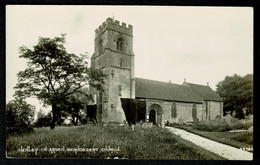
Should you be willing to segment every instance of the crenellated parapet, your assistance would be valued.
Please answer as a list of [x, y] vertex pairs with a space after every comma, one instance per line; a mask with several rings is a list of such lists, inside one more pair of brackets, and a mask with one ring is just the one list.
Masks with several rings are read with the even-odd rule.
[[133, 26], [129, 24], [127, 27], [126, 23], [123, 23], [123, 21], [120, 25], [120, 22], [118, 20], [114, 20], [111, 18], [107, 18], [106, 21], [95, 30], [95, 38], [96, 38], [101, 34], [107, 29], [113, 30], [116, 31], [132, 36], [133, 32]]

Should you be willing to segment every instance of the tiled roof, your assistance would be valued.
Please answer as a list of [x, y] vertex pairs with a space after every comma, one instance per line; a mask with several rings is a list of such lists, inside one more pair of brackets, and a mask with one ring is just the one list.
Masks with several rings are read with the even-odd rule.
[[201, 99], [209, 101], [222, 101], [222, 98], [216, 93], [208, 86], [206, 86], [195, 84], [184, 82], [184, 84], [186, 83], [190, 88], [190, 89], [198, 95]]
[[135, 94], [136, 98], [146, 98], [153, 99], [168, 100], [175, 101], [188, 102], [201, 103], [202, 100], [193, 93], [187, 86], [179, 85], [171, 83], [157, 81], [139, 78], [135, 78]]

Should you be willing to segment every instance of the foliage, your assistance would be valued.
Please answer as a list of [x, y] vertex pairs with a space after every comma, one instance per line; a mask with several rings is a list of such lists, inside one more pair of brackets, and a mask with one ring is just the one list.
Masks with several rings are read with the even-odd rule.
[[[6, 146], [7, 155], [11, 157], [22, 157], [55, 158], [106, 158], [133, 159], [184, 159], [188, 160], [201, 159], [205, 159], [209, 160], [216, 159], [223, 159], [223, 158], [197, 146], [192, 143], [181, 138], [165, 129], [158, 127], [149, 128], [145, 129], [137, 126], [133, 132], [130, 126], [124, 127], [107, 126], [107, 127], [96, 125], [97, 126], [83, 125], [84, 126], [58, 127], [52, 131], [46, 128], [37, 128], [34, 133], [25, 136], [11, 137], [7, 139], [7, 148]], [[67, 149], [68, 148], [99, 148], [97, 152], [68, 152], [58, 151], [52, 154], [49, 150], [45, 152], [39, 151], [36, 156], [35, 152], [19, 152], [18, 150], [21, 146], [25, 147], [30, 146], [36, 148], [63, 148]], [[117, 148], [119, 147], [119, 151], [111, 152], [102, 152], [101, 149], [106, 147]]]
[[253, 135], [252, 134], [248, 134], [248, 132], [244, 132], [239, 135], [241, 136], [236, 136], [231, 139], [233, 139], [237, 141], [251, 145], [253, 145]]
[[20, 47], [20, 57], [28, 60], [27, 65], [28, 66], [25, 70], [18, 73], [18, 83], [15, 88], [17, 97], [28, 97], [35, 96], [41, 101], [45, 104], [52, 106], [52, 117], [51, 128], [55, 128], [55, 124], [58, 120], [61, 114], [62, 109], [64, 106], [64, 104], [68, 102], [68, 97], [77, 92], [82, 88], [88, 85], [91, 85], [98, 88], [98, 89], [102, 89], [103, 79], [106, 76], [99, 70], [93, 70], [87, 67], [87, 55], [77, 55], [67, 52], [64, 46], [65, 42], [65, 36], [63, 33], [60, 37], [55, 37], [54, 39], [48, 38], [44, 38], [40, 37], [37, 45], [30, 49], [25, 46]]
[[211, 123], [213, 124], [205, 123], [195, 123], [197, 124], [193, 124], [193, 128], [198, 129], [196, 130], [207, 131], [213, 132], [214, 131], [220, 132], [223, 131], [227, 131], [231, 130], [231, 129], [227, 123], [213, 123], [215, 124]]
[[37, 119], [35, 123], [34, 124], [35, 127], [43, 127], [50, 126], [51, 121], [52, 117], [50, 112], [46, 115], [41, 111], [43, 110], [40, 110], [37, 115]]
[[83, 123], [85, 122], [86, 114], [85, 109], [86, 111], [86, 107], [90, 99], [92, 99], [91, 96], [87, 95], [86, 93], [88, 90], [88, 88], [83, 88], [69, 96], [65, 104], [64, 105], [64, 111], [67, 112], [72, 119], [72, 124], [77, 125], [78, 125], [79, 122]]
[[210, 121], [204, 122], [193, 124], [193, 128], [199, 130], [203, 131], [216, 132], [220, 132], [234, 130], [239, 130], [243, 129], [246, 130], [248, 129], [253, 125], [253, 121], [251, 120], [247, 121], [243, 120], [237, 120], [227, 124], [229, 123], [224, 122]]
[[223, 98], [224, 104], [224, 111], [231, 111], [231, 112], [235, 111], [236, 113], [236, 117], [241, 118], [239, 119], [244, 118], [244, 115], [243, 110], [246, 110], [246, 115], [252, 114], [253, 112], [253, 75], [249, 74], [243, 77], [240, 76], [235, 74], [234, 76], [226, 76], [225, 79], [217, 84], [217, 91], [222, 98]]
[[16, 100], [9, 101], [6, 106], [6, 131], [7, 135], [11, 135], [18, 134], [27, 133], [33, 131], [33, 129], [32, 125], [35, 109], [35, 107], [31, 105], [26, 103], [24, 100], [20, 99], [16, 99]]

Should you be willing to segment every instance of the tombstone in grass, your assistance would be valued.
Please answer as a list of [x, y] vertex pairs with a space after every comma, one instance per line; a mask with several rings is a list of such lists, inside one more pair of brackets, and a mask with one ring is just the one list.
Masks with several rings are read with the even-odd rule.
[[253, 126], [252, 126], [247, 130], [248, 134], [253, 134]]
[[221, 115], [217, 115], [215, 119], [215, 121], [220, 122], [221, 117], [219, 116]]
[[183, 124], [183, 119], [181, 118], [179, 118], [179, 124]]
[[165, 128], [165, 121], [163, 121], [161, 127], [164, 128]]
[[199, 118], [193, 118], [193, 122], [194, 124], [198, 124], [199, 122]]
[[227, 113], [225, 117], [225, 121], [228, 123], [231, 123], [232, 119], [232, 115], [231, 117], [230, 113]]
[[225, 118], [223, 117], [221, 118], [220, 118], [219, 122], [221, 123], [225, 123]]
[[236, 114], [235, 110], [234, 112], [233, 110], [232, 117], [235, 118]]

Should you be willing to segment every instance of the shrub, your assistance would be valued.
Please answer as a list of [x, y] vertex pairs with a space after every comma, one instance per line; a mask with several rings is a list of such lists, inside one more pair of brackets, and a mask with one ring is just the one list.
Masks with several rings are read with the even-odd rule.
[[24, 100], [20, 99], [16, 99], [9, 102], [6, 106], [6, 132], [9, 137], [9, 135], [27, 133], [33, 131], [33, 128], [32, 123], [34, 115], [35, 107], [31, 105], [26, 103]]
[[248, 129], [252, 126], [253, 126], [253, 121], [251, 120], [246, 120], [248, 121], [242, 120], [240, 120], [236, 122], [232, 122], [230, 125], [231, 129], [234, 130], [238, 130], [243, 129], [247, 130]]
[[202, 122], [204, 123], [193, 124], [193, 128], [198, 129], [196, 130], [207, 131], [211, 132], [215, 131], [216, 132], [227, 131], [231, 130], [231, 129], [227, 123], [219, 123], [213, 122], [215, 123], [211, 122]]
[[223, 123], [215, 121], [208, 121], [195, 124], [193, 124], [193, 128], [198, 129], [196, 130], [207, 131], [214, 132], [212, 131], [220, 132], [232, 130], [236, 130], [245, 129], [247, 130], [249, 128], [253, 125], [253, 121], [251, 120], [246, 120], [248, 121], [242, 120], [231, 120], [233, 121], [229, 124], [227, 123]]
[[50, 125], [52, 118], [51, 113], [46, 114], [48, 115], [42, 114], [40, 117], [38, 114], [38, 118], [34, 124], [35, 127], [46, 127], [50, 126]]
[[237, 136], [236, 135], [233, 139], [237, 141], [238, 141], [252, 145], [253, 145], [253, 138], [252, 134], [250, 134], [247, 132], [243, 132], [241, 135]]

